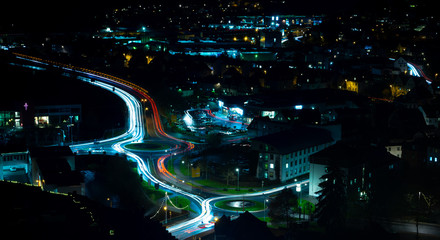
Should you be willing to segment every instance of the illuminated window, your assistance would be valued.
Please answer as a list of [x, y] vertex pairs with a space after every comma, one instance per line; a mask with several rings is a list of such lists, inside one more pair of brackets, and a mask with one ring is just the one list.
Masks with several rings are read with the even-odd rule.
[[49, 117], [47, 116], [38, 116], [34, 118], [36, 126], [37, 125], [45, 125], [49, 124]]
[[272, 163], [270, 163], [270, 168], [273, 169], [274, 168], [274, 164]]

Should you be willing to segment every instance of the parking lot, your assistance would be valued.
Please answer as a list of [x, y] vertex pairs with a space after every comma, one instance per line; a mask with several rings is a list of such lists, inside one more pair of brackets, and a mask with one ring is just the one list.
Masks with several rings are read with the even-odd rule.
[[15, 181], [23, 183], [30, 183], [29, 177], [24, 168], [16, 168], [8, 167], [3, 170], [3, 176], [4, 180], [9, 181]]
[[246, 125], [236, 120], [229, 120], [227, 116], [217, 115], [206, 110], [200, 109], [192, 109], [186, 111], [183, 118], [183, 122], [179, 125], [181, 129], [188, 132], [192, 132], [200, 136], [212, 134], [222, 134], [227, 136], [246, 133]]

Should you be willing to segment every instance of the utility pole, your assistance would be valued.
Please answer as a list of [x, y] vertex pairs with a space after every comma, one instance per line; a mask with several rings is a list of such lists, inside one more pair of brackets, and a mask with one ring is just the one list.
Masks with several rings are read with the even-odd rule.
[[418, 192], [418, 204], [417, 209], [416, 224], [416, 240], [419, 240], [419, 218], [420, 204], [420, 200], [421, 192]]
[[167, 192], [165, 192], [165, 208], [164, 206], [165, 214], [165, 224], [167, 224], [167, 201], [168, 199]]
[[240, 191], [239, 182], [240, 169], [238, 168], [236, 168], [237, 176], [238, 176], [237, 183], [237, 191]]

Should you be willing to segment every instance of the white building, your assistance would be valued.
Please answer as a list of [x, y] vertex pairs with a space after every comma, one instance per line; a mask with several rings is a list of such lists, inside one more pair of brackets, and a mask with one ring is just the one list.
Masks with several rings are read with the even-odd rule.
[[395, 61], [393, 65], [394, 67], [394, 68], [398, 69], [401, 73], [406, 73], [408, 71], [408, 67], [407, 63], [408, 63], [406, 60], [401, 57], [399, 58]]
[[334, 141], [329, 131], [321, 129], [309, 127], [295, 127], [293, 129], [259, 137], [252, 139], [252, 148], [259, 152], [259, 162], [257, 168], [257, 178], [272, 180], [278, 180], [283, 182], [309, 173], [310, 168], [309, 161], [309, 156], [326, 148], [334, 143]]
[[390, 145], [385, 147], [389, 153], [397, 157], [401, 158], [402, 156], [402, 145]]

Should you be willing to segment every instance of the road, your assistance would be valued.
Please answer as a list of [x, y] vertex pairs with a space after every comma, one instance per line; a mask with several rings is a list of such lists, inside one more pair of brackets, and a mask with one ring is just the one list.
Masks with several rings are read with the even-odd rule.
[[[160, 188], [176, 195], [181, 195], [189, 198], [194, 209], [198, 210], [198, 215], [195, 217], [166, 228], [179, 239], [185, 239], [207, 231], [212, 231], [213, 227], [213, 214], [212, 203], [221, 199], [238, 198], [256, 198], [275, 193], [285, 188], [290, 188], [295, 187], [300, 184], [307, 183], [307, 181], [297, 182], [284, 186], [260, 192], [238, 195], [218, 196], [205, 199], [184, 189], [188, 189], [186, 184], [171, 174], [166, 168], [164, 164], [167, 159], [173, 156], [190, 151], [194, 148], [194, 144], [176, 138], [169, 135], [164, 132], [156, 104], [145, 89], [119, 78], [107, 74], [73, 66], [55, 62], [21, 54], [15, 53], [17, 58], [31, 62], [40, 65], [50, 66], [59, 69], [65, 73], [84, 81], [107, 90], [115, 94], [123, 100], [127, 106], [129, 123], [127, 132], [119, 136], [99, 141], [71, 145], [72, 150], [77, 152], [100, 151], [112, 152], [112, 151], [126, 155], [131, 160], [137, 162], [139, 171], [144, 180], [159, 184]], [[150, 140], [168, 141], [178, 146], [170, 152], [162, 153], [147, 153], [141, 154], [136, 151], [130, 151], [123, 148], [125, 144], [142, 141], [145, 135], [145, 125], [147, 127]], [[154, 159], [158, 157], [156, 165], [158, 174], [155, 174], [155, 169], [151, 169], [148, 159]]]

